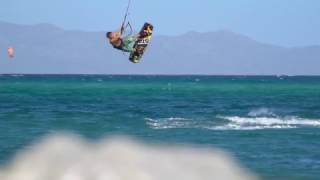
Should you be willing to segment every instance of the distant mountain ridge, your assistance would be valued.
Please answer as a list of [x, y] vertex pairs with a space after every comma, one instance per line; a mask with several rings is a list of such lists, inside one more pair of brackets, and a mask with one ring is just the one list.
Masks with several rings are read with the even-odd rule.
[[[107, 42], [105, 38], [105, 32], [67, 31], [50, 24], [26, 25], [22, 25], [0, 22], [0, 74], [9, 73], [58, 74], [197, 74], [220, 75], [276, 75], [280, 74], [295, 75], [320, 75], [320, 46], [315, 46], [288, 48], [259, 42], [242, 35], [228, 31], [220, 31], [203, 33], [195, 32], [190, 32], [177, 36], [168, 36], [158, 35], [155, 28], [155, 35], [140, 64], [133, 64], [128, 61], [128, 56], [112, 48]], [[6, 50], [8, 46], [14, 46], [16, 53], [16, 57], [11, 60], [7, 57]]]

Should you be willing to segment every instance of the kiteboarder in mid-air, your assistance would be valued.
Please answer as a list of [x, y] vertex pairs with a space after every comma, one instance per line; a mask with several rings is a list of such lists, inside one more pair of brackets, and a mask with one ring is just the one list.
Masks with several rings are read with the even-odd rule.
[[[107, 32], [106, 35], [107, 39], [108, 39], [110, 44], [115, 48], [124, 52], [126, 52], [130, 53], [130, 55], [129, 60], [134, 63], [138, 63], [140, 60], [143, 54], [151, 39], [153, 30], [153, 26], [149, 23], [145, 23], [140, 32], [136, 35], [132, 35], [133, 30], [129, 22], [126, 23], [127, 18], [131, 0], [129, 0], [129, 1], [126, 13], [123, 22], [119, 31], [117, 32]], [[124, 35], [125, 29], [130, 26], [131, 31], [128, 35]]]
[[130, 52], [130, 53], [134, 52], [134, 47], [133, 49], [134, 42], [136, 42], [139, 36], [139, 34], [135, 35], [130, 35], [123, 37], [123, 33], [125, 28], [124, 29], [124, 24], [121, 25], [120, 31], [116, 32], [107, 32], [106, 36], [109, 40], [110, 44], [115, 48], [121, 50], [125, 52]]

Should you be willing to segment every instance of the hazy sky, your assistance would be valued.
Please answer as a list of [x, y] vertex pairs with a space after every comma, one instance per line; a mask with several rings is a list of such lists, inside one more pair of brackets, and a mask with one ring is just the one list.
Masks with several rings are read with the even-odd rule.
[[[157, 34], [168, 35], [175, 35], [184, 33], [193, 30], [202, 32], [220, 30], [229, 30], [246, 35], [259, 41], [281, 45], [289, 46], [320, 45], [320, 0], [132, 0], [131, 15], [132, 24], [138, 28], [147, 20], [155, 25]], [[91, 31], [105, 31], [114, 29], [118, 27], [123, 17], [127, 2], [127, 0], [21, 0], [3, 0], [0, 7], [0, 21], [4, 21], [22, 24], [51, 23], [67, 29], [75, 29]]]

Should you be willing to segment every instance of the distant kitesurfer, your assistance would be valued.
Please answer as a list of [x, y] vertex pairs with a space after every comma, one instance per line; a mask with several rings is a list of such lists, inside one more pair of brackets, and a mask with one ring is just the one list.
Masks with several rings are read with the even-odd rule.
[[8, 56], [11, 58], [15, 57], [14, 56], [14, 48], [13, 47], [9, 47], [7, 50]]

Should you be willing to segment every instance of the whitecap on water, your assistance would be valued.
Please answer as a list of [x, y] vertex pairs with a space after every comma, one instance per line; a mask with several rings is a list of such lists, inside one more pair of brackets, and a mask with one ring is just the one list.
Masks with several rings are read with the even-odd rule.
[[303, 118], [295, 116], [280, 116], [273, 112], [270, 108], [263, 107], [261, 108], [253, 109], [245, 116], [222, 116], [218, 115], [212, 119], [204, 118], [199, 117], [195, 119], [193, 118], [177, 117], [161, 118], [145, 118], [146, 124], [153, 129], [180, 129], [184, 128], [193, 129], [198, 129], [221, 130], [250, 130], [273, 129], [281, 129], [304, 128], [320, 128], [320, 119], [311, 119]]
[[213, 127], [213, 129], [221, 129], [226, 130], [230, 129], [241, 130], [247, 130], [268, 129], [287, 129], [291, 128], [310, 127], [320, 127], [320, 120], [316, 119], [305, 119], [297, 117], [251, 117], [227, 116], [225, 117], [222, 116], [218, 117], [224, 119], [228, 121], [228, 123], [224, 125], [216, 127]]
[[159, 119], [145, 118], [145, 120], [147, 125], [154, 129], [165, 129], [182, 128], [193, 128], [192, 123], [193, 125], [192, 120], [184, 118], [176, 117], [172, 117], [168, 118], [157, 118]]

